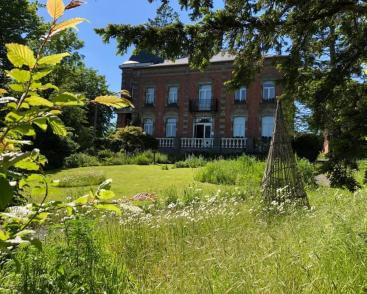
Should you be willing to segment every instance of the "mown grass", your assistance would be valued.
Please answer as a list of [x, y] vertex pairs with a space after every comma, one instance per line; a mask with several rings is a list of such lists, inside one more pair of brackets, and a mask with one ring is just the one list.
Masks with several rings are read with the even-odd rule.
[[[187, 187], [191, 185], [195, 182], [194, 177], [195, 170], [188, 168], [175, 169], [170, 165], [168, 170], [163, 169], [158, 165], [141, 166], [135, 165], [124, 165], [122, 166], [105, 166], [80, 168], [64, 170], [50, 175], [50, 179], [77, 178], [86, 174], [93, 175], [94, 173], [106, 175], [104, 176], [113, 180], [112, 188], [118, 198], [128, 198], [140, 192], [146, 192], [155, 193], [158, 195], [162, 194], [168, 188], [172, 187], [180, 193]], [[82, 187], [71, 188], [51, 187], [49, 199], [56, 200], [65, 199], [66, 196], [77, 197], [86, 192], [91, 188], [96, 188], [95, 184], [91, 182]], [[209, 192], [215, 191], [218, 187], [214, 185], [206, 183], [197, 183], [198, 186]]]

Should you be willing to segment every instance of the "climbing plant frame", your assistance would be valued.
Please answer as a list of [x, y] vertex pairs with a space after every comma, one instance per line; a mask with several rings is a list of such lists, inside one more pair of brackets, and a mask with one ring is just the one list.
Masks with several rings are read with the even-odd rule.
[[275, 125], [271, 142], [265, 170], [262, 183], [262, 191], [264, 199], [267, 204], [281, 204], [287, 202], [303, 206], [309, 206], [307, 195], [305, 191], [301, 175], [297, 167], [296, 159], [292, 149], [289, 133], [288, 133], [282, 107], [282, 103], [278, 99], [277, 104], [275, 118]]

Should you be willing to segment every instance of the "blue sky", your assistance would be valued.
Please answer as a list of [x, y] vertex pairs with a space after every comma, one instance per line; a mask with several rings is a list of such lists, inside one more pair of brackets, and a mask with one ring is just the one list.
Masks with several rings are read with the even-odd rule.
[[[116, 45], [114, 41], [109, 44], [104, 44], [99, 36], [95, 34], [94, 29], [104, 27], [108, 24], [138, 24], [146, 22], [150, 18], [154, 18], [156, 9], [159, 5], [159, 1], [150, 3], [146, 0], [87, 0], [88, 3], [76, 9], [67, 11], [66, 17], [83, 17], [89, 20], [89, 23], [84, 23], [79, 26], [78, 36], [85, 42], [85, 46], [80, 52], [85, 56], [85, 60], [87, 65], [97, 70], [101, 74], [106, 76], [110, 90], [117, 91], [120, 89], [121, 79], [121, 73], [118, 67], [123, 62], [129, 58], [130, 53], [123, 56], [116, 56]], [[39, 13], [48, 21], [51, 19], [48, 17], [46, 9], [41, 9]], [[186, 13], [181, 13], [181, 17], [183, 21], [187, 22], [188, 18]], [[172, 0], [172, 6], [178, 10], [177, 1]], [[223, 0], [216, 0], [216, 6], [223, 5]], [[40, 3], [46, 3], [46, 0], [41, 0]], [[67, 4], [70, 0], [63, 0]]]

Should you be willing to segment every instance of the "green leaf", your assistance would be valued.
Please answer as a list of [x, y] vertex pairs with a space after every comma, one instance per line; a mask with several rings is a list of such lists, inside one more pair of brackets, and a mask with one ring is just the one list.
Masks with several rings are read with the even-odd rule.
[[116, 108], [120, 108], [133, 107], [132, 103], [128, 100], [124, 98], [122, 98], [115, 96], [101, 96], [97, 97], [93, 100], [95, 103]]
[[95, 204], [94, 207], [98, 209], [108, 210], [113, 211], [119, 216], [122, 215], [121, 209], [116, 205], [112, 204]]
[[9, 183], [5, 175], [0, 175], [0, 211], [3, 211], [8, 206], [11, 201], [13, 197], [14, 190]]
[[16, 123], [14, 122], [19, 122], [23, 117], [23, 116], [16, 112], [12, 111], [8, 113], [5, 117], [5, 121], [7, 122]]
[[40, 168], [39, 164], [35, 162], [29, 157], [25, 159], [18, 162], [14, 165], [15, 167], [23, 170], [32, 171], [38, 171]]
[[45, 71], [40, 71], [34, 74], [33, 76], [33, 80], [35, 80], [36, 81], [41, 79], [46, 76], [52, 72], [52, 70], [43, 70]]
[[6, 94], [7, 92], [8, 94], [7, 90], [0, 88], [0, 97]]
[[14, 91], [17, 92], [24, 92], [24, 88], [22, 84], [9, 84], [9, 88]]
[[9, 43], [11, 44], [6, 44], [7, 52], [7, 56], [10, 62], [16, 67], [23, 67], [21, 66], [26, 65], [30, 68], [31, 68], [35, 65], [36, 61], [33, 51], [27, 46], [19, 44], [13, 43]]
[[64, 107], [67, 106], [82, 106], [83, 104], [83, 103], [79, 97], [74, 94], [68, 92], [64, 92], [64, 93], [58, 95], [52, 98], [52, 101], [55, 105]]
[[74, 203], [79, 204], [83, 204], [81, 205], [87, 204], [89, 199], [89, 195], [84, 195], [86, 196], [83, 196], [75, 200]]
[[37, 117], [34, 121], [33, 119], [33, 123], [41, 129], [41, 130], [46, 131], [48, 127], [47, 120], [48, 122], [47, 117], [42, 117], [38, 118]]
[[59, 53], [61, 54], [56, 54], [48, 56], [46, 56], [40, 59], [38, 63], [41, 65], [55, 65], [61, 62], [63, 58], [64, 58], [71, 55], [68, 53]]
[[20, 83], [24, 83], [29, 81], [31, 77], [31, 75], [30, 71], [18, 69], [12, 69], [11, 71], [7, 71], [7, 75], [11, 78], [15, 80]]
[[48, 118], [48, 121], [52, 129], [54, 134], [59, 136], [64, 137], [67, 135], [67, 131], [66, 128], [60, 118], [55, 116], [53, 116]]
[[20, 124], [11, 130], [23, 136], [29, 136], [31, 137], [36, 135], [36, 134], [33, 127], [31, 125], [27, 124]]
[[57, 86], [50, 83], [48, 83], [44, 85], [41, 85], [38, 89], [42, 91], [43, 90], [53, 89], [57, 91], [59, 91], [59, 88]]
[[46, 99], [38, 96], [32, 96], [30, 97], [25, 99], [25, 102], [32, 106], [38, 106], [53, 107], [53, 103]]
[[8, 240], [10, 236], [8, 232], [0, 230], [0, 241], [4, 241]]
[[101, 191], [100, 189], [97, 195], [97, 198], [101, 200], [106, 200], [111, 199], [115, 197], [115, 193], [113, 191], [101, 189]]

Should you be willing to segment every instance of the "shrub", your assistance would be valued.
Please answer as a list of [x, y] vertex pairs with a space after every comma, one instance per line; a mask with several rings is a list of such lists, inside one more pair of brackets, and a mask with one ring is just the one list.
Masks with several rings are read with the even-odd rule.
[[96, 166], [100, 165], [98, 158], [95, 157], [84, 153], [75, 153], [64, 159], [64, 166], [67, 168], [86, 167], [91, 166]]
[[119, 128], [111, 137], [111, 146], [112, 150], [117, 151], [124, 150], [128, 152], [134, 152], [141, 151], [149, 149], [154, 149], [154, 150], [158, 148], [158, 141], [153, 137], [144, 133], [141, 127], [129, 126], [124, 128]]
[[299, 134], [294, 140], [292, 144], [295, 152], [299, 157], [308, 159], [311, 162], [315, 162], [319, 154], [322, 150], [323, 144], [322, 137], [312, 134]]
[[169, 186], [163, 191], [162, 192], [162, 196], [165, 200], [165, 203], [167, 207], [170, 204], [177, 204], [179, 200], [178, 191], [177, 193], [177, 188], [174, 186]]
[[75, 221], [68, 221], [63, 229], [64, 234], [58, 231], [57, 236], [52, 236], [58, 240], [46, 246], [42, 252], [30, 247], [20, 250], [16, 256], [17, 270], [19, 274], [19, 278], [16, 284], [18, 293], [123, 293], [134, 288], [131, 278], [127, 271], [125, 266], [115, 263], [112, 256], [104, 250], [93, 233], [93, 227], [92, 223], [81, 220]]
[[264, 163], [259, 161], [252, 157], [248, 156], [242, 156], [238, 158], [233, 160], [217, 160], [212, 162], [208, 162], [206, 166], [199, 170], [195, 176], [195, 179], [201, 182], [206, 182], [216, 184], [236, 185], [247, 186], [259, 186], [263, 173], [264, 167]]
[[89, 172], [87, 173], [80, 173], [64, 177], [58, 179], [59, 183], [58, 184], [59, 187], [73, 187], [92, 186], [99, 185], [107, 179], [104, 173], [100, 172]]
[[203, 158], [205, 157], [201, 156], [189, 155], [185, 160], [176, 162], [175, 165], [176, 168], [195, 168], [204, 166], [208, 162]]
[[98, 159], [100, 160], [104, 160], [114, 157], [115, 153], [112, 151], [108, 149], [103, 149], [105, 150], [100, 150], [97, 154]]
[[304, 183], [306, 187], [312, 187], [316, 186], [316, 184], [315, 177], [317, 172], [315, 166], [311, 162], [306, 159], [298, 159], [297, 161], [297, 165], [303, 179]]

